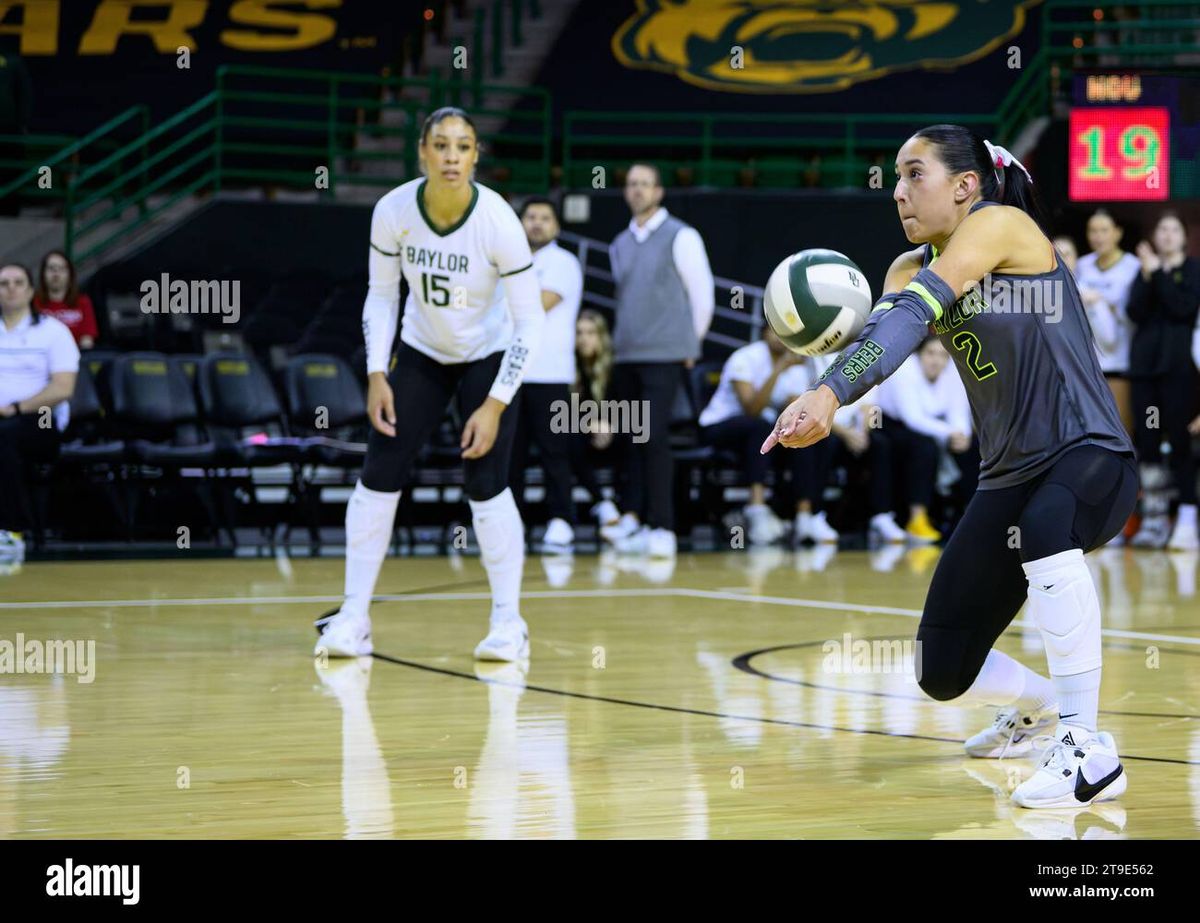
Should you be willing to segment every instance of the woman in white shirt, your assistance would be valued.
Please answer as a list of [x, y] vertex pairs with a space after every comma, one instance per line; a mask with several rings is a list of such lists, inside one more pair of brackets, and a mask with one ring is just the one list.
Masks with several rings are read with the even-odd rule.
[[973, 449], [971, 417], [966, 392], [945, 348], [937, 338], [929, 337], [880, 388], [879, 404], [883, 412], [883, 432], [893, 444], [893, 455], [906, 474], [906, 495], [911, 511], [906, 530], [911, 538], [920, 542], [937, 541], [941, 534], [929, 523], [928, 510], [936, 481], [940, 450], [945, 450], [955, 457], [966, 483], [968, 494], [973, 493], [979, 465], [978, 451]]
[[1076, 281], [1093, 330], [1101, 368], [1116, 402], [1122, 421], [1129, 432], [1133, 433], [1133, 422], [1129, 370], [1129, 353], [1133, 327], [1127, 315], [1127, 306], [1133, 282], [1140, 270], [1140, 263], [1136, 256], [1121, 249], [1120, 244], [1124, 230], [1106, 210], [1099, 209], [1088, 219], [1087, 236], [1091, 252], [1079, 258], [1075, 271]]
[[14, 264], [0, 266], [0, 485], [0, 565], [20, 564], [24, 557], [23, 533], [33, 524], [25, 468], [27, 462], [47, 462], [56, 457], [69, 414], [68, 401], [73, 393], [79, 362], [79, 351], [68, 328], [53, 317], [41, 316], [33, 307], [34, 285], [28, 268]]

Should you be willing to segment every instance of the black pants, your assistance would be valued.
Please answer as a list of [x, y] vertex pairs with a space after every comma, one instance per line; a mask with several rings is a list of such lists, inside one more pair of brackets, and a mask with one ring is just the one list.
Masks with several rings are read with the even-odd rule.
[[674, 463], [669, 439], [670, 425], [674, 404], [682, 379], [682, 363], [618, 363], [614, 368], [612, 391], [614, 400], [628, 402], [645, 402], [642, 421], [647, 430], [635, 441], [631, 433], [618, 434], [615, 438], [621, 444], [623, 477], [622, 506], [624, 510], [636, 513], [643, 523], [653, 528], [674, 529], [673, 491], [674, 485]]
[[933, 438], [912, 429], [899, 420], [885, 416], [881, 428], [890, 443], [892, 464], [904, 472], [905, 497], [908, 503], [928, 507], [931, 501], [936, 480], [938, 456], [938, 445]]
[[587, 433], [570, 434], [568, 445], [570, 465], [578, 482], [591, 496], [594, 503], [603, 500], [603, 494], [596, 476], [597, 467], [614, 467], [614, 444], [611, 440], [604, 450], [596, 448], [592, 443], [592, 435]]
[[1134, 459], [1097, 446], [1084, 445], [1066, 452], [1050, 469], [1030, 481], [1009, 488], [977, 490], [943, 551], [932, 580], [917, 635], [921, 648], [921, 687], [932, 699], [954, 699], [970, 688], [995, 640], [1008, 626], [1027, 597], [1027, 582], [1021, 564], [1075, 548], [1089, 551], [1106, 543], [1121, 529], [1134, 507], [1139, 487]]
[[855, 456], [838, 437], [832, 436], [817, 445], [830, 443], [832, 450], [831, 463], [847, 466], [852, 479], [862, 478], [861, 472], [866, 470], [868, 483], [869, 512], [871, 516], [894, 511], [894, 495], [892, 469], [892, 442], [881, 428], [871, 428], [869, 432], [869, 441], [866, 450]]
[[[388, 437], [371, 427], [361, 481], [368, 489], [384, 492], [398, 491], [408, 483], [418, 454], [444, 416], [450, 400], [457, 390], [464, 422], [485, 400], [498, 372], [503, 353], [497, 352], [485, 358], [466, 363], [442, 364], [402, 342], [388, 380], [394, 394], [396, 417], [396, 437]], [[508, 487], [509, 461], [518, 416], [511, 407], [502, 413], [496, 440], [490, 451], [481, 458], [464, 460], [465, 492], [470, 499], [480, 501], [490, 499]]]
[[765, 455], [760, 451], [763, 442], [773, 429], [774, 424], [762, 417], [739, 414], [717, 423], [700, 428], [699, 436], [702, 444], [724, 449], [737, 453], [742, 463], [745, 480], [748, 485], [765, 483], [769, 472], [774, 468], [778, 473], [789, 472], [791, 480], [791, 491], [781, 491], [781, 479], [777, 479], [777, 494], [790, 493], [793, 504], [801, 500], [808, 500], [815, 511], [820, 508], [822, 495], [826, 484], [835, 449], [836, 436], [801, 449], [778, 447]]
[[[1195, 405], [1196, 371], [1190, 364], [1187, 368], [1155, 378], [1132, 378], [1131, 384], [1135, 437], [1140, 459], [1145, 462], [1157, 462], [1161, 460], [1160, 444], [1165, 440], [1170, 444], [1170, 465], [1180, 504], [1196, 504], [1196, 468], [1187, 427], [1194, 415]], [[1157, 408], [1157, 427], [1148, 426], [1151, 408]]]
[[57, 457], [62, 437], [55, 427], [43, 428], [38, 426], [38, 415], [23, 415], [0, 419], [0, 531], [23, 532], [33, 527], [34, 522], [28, 480], [27, 465], [51, 462]]
[[553, 416], [564, 417], [562, 409], [555, 407], [556, 402], [563, 402], [566, 408], [570, 409], [570, 393], [568, 383], [523, 383], [506, 415], [513, 412], [517, 417], [510, 467], [510, 485], [523, 514], [527, 463], [531, 441], [539, 447], [545, 485], [548, 518], [560, 518], [571, 524], [575, 522], [571, 493], [573, 484], [570, 457], [571, 431], [553, 432], [551, 425]]

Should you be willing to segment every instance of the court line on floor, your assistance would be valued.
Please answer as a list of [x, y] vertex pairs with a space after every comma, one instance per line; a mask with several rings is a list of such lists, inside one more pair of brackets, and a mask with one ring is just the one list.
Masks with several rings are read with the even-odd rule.
[[[813, 599], [750, 595], [692, 588], [673, 587], [669, 588], [652, 588], [528, 591], [521, 594], [524, 599], [644, 597], [689, 597], [796, 607], [920, 618], [921, 610], [907, 608]], [[95, 608], [144, 608], [180, 606], [255, 605], [298, 604], [340, 602], [342, 595], [306, 596], [229, 597], [7, 602], [0, 602], [0, 610]], [[376, 595], [375, 601], [399, 602], [491, 600], [491, 592], [437, 593], [419, 592]], [[1102, 636], [1200, 646], [1200, 638], [1104, 627]], [[1036, 629], [1036, 624], [1015, 618], [1010, 625]]]
[[[809, 723], [780, 718], [739, 715], [681, 706], [669, 705], [560, 689], [521, 682], [510, 682], [497, 677], [485, 677], [448, 668], [429, 665], [376, 652], [370, 655], [377, 660], [426, 672], [488, 684], [570, 698], [672, 713], [814, 730], [830, 731], [962, 745], [963, 741], [959, 739], [868, 729]], [[1185, 765], [1200, 765], [1200, 762], [1166, 758], [1136, 756], [1122, 753], [1122, 759]]]

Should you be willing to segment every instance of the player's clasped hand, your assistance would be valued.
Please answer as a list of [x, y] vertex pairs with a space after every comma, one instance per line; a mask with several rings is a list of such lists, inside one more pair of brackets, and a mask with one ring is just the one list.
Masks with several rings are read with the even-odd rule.
[[828, 436], [832, 429], [834, 413], [838, 407], [838, 401], [832, 390], [823, 384], [816, 389], [804, 392], [781, 413], [774, 429], [764, 442], [760, 450], [763, 455], [777, 444], [790, 448], [802, 448], [815, 443]]
[[500, 422], [500, 416], [506, 406], [501, 401], [489, 396], [470, 417], [464, 426], [460, 445], [463, 450], [462, 459], [480, 459], [489, 452], [496, 439]]
[[367, 403], [368, 417], [372, 426], [382, 434], [393, 437], [396, 435], [396, 420], [393, 391], [387, 381], [386, 373], [376, 372], [369, 375]]

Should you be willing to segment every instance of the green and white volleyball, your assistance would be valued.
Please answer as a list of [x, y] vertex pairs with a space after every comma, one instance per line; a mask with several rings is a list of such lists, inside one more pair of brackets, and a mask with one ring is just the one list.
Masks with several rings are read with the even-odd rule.
[[797, 353], [810, 356], [826, 354], [848, 345], [861, 331], [871, 311], [872, 298], [869, 284], [864, 274], [854, 262], [841, 253], [826, 249], [806, 249], [786, 258], [771, 274], [764, 293], [764, 312], [768, 323], [788, 348]]

